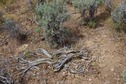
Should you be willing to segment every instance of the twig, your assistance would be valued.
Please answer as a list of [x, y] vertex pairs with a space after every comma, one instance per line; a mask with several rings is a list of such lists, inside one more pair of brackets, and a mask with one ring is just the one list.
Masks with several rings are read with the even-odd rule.
[[[40, 64], [44, 64], [45, 63], [53, 66], [54, 70], [54, 72], [57, 72], [61, 70], [64, 66], [64, 65], [74, 58], [84, 58], [86, 60], [87, 59], [87, 55], [86, 51], [82, 51], [70, 49], [68, 49], [70, 50], [66, 49], [55, 51], [51, 54], [50, 54], [44, 49], [40, 48], [36, 50], [38, 51], [36, 52], [41, 53], [49, 57], [47, 58], [40, 58], [34, 61], [30, 61], [26, 60], [22, 57], [18, 58], [19, 64], [20, 62], [22, 66], [26, 66], [22, 68], [25, 69], [21, 72], [22, 76], [23, 77], [28, 71], [29, 70], [33, 67], [34, 67]], [[55, 57], [54, 56], [56, 56], [56, 60]], [[80, 70], [79, 68], [78, 70]]]
[[9, 37], [8, 35], [7, 37], [3, 39], [2, 37], [3, 40], [0, 40], [0, 47], [4, 45], [6, 42], [5, 42]]
[[71, 58], [72, 60], [72, 56], [68, 57], [67, 57], [61, 62], [60, 60], [60, 63], [54, 65], [55, 69], [53, 70], [56, 72], [60, 71], [62, 67], [63, 67], [65, 63], [69, 61]]
[[[0, 77], [0, 81], [4, 83], [5, 84], [13, 84], [13, 81], [11, 77], [8, 79], [7, 77], [1, 76]], [[9, 76], [10, 76], [10, 75], [9, 74]], [[10, 80], [9, 81], [9, 79], [10, 79]]]
[[40, 53], [42, 53], [50, 58], [52, 58], [52, 54], [51, 56], [45, 49], [40, 48], [36, 50]]
[[[22, 76], [22, 78], [25, 74], [25, 72], [26, 74], [28, 70], [35, 66], [37, 66], [37, 65], [46, 63], [47, 64], [51, 64], [53, 63], [49, 61], [51, 60], [47, 58], [48, 59], [38, 59], [34, 61], [27, 61], [28, 65], [28, 67], [24, 70], [21, 72]], [[23, 58], [23, 60], [24, 60], [24, 59]]]

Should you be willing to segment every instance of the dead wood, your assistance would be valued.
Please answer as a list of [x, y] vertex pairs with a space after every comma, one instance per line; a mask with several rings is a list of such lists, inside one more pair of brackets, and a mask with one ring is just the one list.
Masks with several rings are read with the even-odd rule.
[[22, 57], [19, 57], [18, 60], [19, 65], [22, 72], [20, 74], [23, 76], [21, 77], [25, 76], [26, 73], [32, 68], [37, 66], [38, 65], [43, 64], [47, 64], [53, 67], [53, 71], [56, 72], [60, 71], [64, 66], [66, 64], [72, 60], [73, 59], [78, 59], [76, 58], [83, 59], [87, 60], [88, 58], [88, 51], [84, 50], [80, 50], [68, 49], [64, 49], [56, 50], [51, 53], [50, 53], [44, 49], [40, 48], [38, 49], [37, 50], [36, 54], [38, 53], [44, 55], [48, 56], [46, 57], [48, 58], [40, 58], [33, 61], [31, 61], [27, 60]]

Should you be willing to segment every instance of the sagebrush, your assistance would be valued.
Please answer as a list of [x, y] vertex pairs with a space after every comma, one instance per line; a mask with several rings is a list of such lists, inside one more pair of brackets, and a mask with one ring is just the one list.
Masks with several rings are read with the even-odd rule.
[[113, 22], [120, 23], [125, 23], [126, 25], [126, 3], [124, 2], [123, 2], [119, 4], [119, 6], [112, 11], [111, 15]]
[[5, 20], [3, 24], [3, 28], [9, 33], [9, 36], [18, 40], [22, 41], [26, 40], [27, 36], [26, 32], [23, 32], [21, 29], [20, 25], [18, 25], [16, 21], [12, 19], [8, 19], [6, 20]]
[[1, 27], [4, 21], [3, 16], [3, 14], [0, 10], [0, 25]]
[[54, 0], [51, 2], [45, 2], [44, 4], [40, 4], [36, 6], [36, 14], [37, 20], [39, 24], [39, 27], [43, 28], [45, 38], [46, 42], [48, 42], [52, 47], [56, 47], [64, 45], [65, 43], [66, 38], [68, 37], [70, 33], [69, 33], [68, 29], [65, 28], [63, 24], [64, 22], [68, 20], [69, 16], [69, 13], [66, 8], [66, 4], [64, 0]]
[[112, 0], [105, 0], [105, 9], [109, 12], [113, 11], [112, 10]]
[[126, 31], [126, 27], [125, 29], [126, 23], [126, 2], [123, 2], [121, 3], [117, 6], [118, 7], [114, 9], [111, 13], [111, 17], [114, 24], [119, 25], [115, 28], [118, 29]]
[[7, 5], [11, 4], [14, 0], [0, 0], [0, 6], [2, 4], [6, 4]]
[[122, 74], [124, 82], [124, 84], [126, 84], [126, 69], [125, 69]]
[[98, 8], [100, 5], [101, 4], [105, 1], [103, 0], [73, 0], [72, 2], [76, 9], [77, 8], [78, 9], [80, 13], [83, 20], [84, 24], [88, 24], [88, 22], [93, 21]]

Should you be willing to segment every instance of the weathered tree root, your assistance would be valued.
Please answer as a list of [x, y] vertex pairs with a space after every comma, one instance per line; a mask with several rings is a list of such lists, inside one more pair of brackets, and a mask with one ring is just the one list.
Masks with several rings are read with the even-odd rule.
[[26, 66], [21, 68], [24, 70], [20, 73], [22, 77], [28, 72], [28, 70], [32, 69], [31, 68], [41, 64], [51, 64], [50, 59], [46, 58], [48, 59], [41, 59], [43, 58], [39, 59], [38, 59], [34, 61], [28, 61], [22, 58], [19, 58], [17, 59], [21, 61], [19, 62], [23, 61], [21, 62], [25, 62], [20, 64]]
[[8, 79], [7, 77], [1, 76], [0, 77], [0, 84], [14, 84], [13, 80], [10, 78]]
[[8, 60], [4, 58], [3, 59], [1, 54], [0, 63], [0, 84], [14, 84], [14, 81], [12, 75], [13, 77], [12, 73], [7, 69], [11, 67], [8, 66], [10, 65], [9, 62], [10, 64], [9, 60]]
[[[22, 78], [28, 71], [28, 70], [32, 69], [31, 68], [41, 64], [48, 64], [53, 66], [54, 70], [54, 72], [58, 72], [59, 71], [63, 68], [65, 64], [69, 62], [71, 60], [75, 58], [88, 59], [87, 55], [88, 56], [87, 52], [88, 53], [87, 51], [83, 51], [69, 50], [64, 50], [66, 49], [62, 50], [55, 51], [51, 54], [50, 54], [44, 49], [39, 48], [39, 49], [36, 50], [38, 51], [36, 52], [41, 53], [47, 56], [49, 58], [40, 58], [34, 61], [30, 61], [26, 60], [25, 59], [20, 57], [19, 59], [18, 57], [18, 61], [21, 66], [19, 66], [23, 68], [20, 68], [24, 70], [21, 72]], [[25, 68], [24, 66], [25, 64]]]
[[54, 72], [56, 72], [60, 71], [65, 64], [70, 60], [72, 59], [72, 56], [64, 58], [64, 60], [59, 62], [54, 65]]

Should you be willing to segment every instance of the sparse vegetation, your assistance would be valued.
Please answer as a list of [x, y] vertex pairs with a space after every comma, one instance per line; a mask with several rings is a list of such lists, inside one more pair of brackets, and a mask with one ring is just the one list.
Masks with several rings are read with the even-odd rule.
[[66, 38], [68, 37], [70, 33], [63, 25], [64, 22], [69, 18], [69, 14], [67, 10], [66, 9], [64, 1], [60, 0], [55, 0], [52, 2], [47, 2], [42, 5], [43, 4], [41, 4], [36, 7], [36, 11], [37, 19], [39, 23], [39, 26], [42, 27], [45, 34], [45, 38], [46, 40], [51, 46], [56, 47], [64, 45], [65, 43]]
[[96, 23], [95, 21], [89, 21], [87, 25], [91, 28], [95, 28], [97, 24]]
[[0, 25], [1, 27], [4, 21], [3, 18], [3, 14], [0, 10]]
[[20, 26], [16, 23], [17, 22], [11, 19], [7, 20], [6, 19], [3, 25], [3, 28], [8, 31], [8, 32], [10, 35], [10, 37], [17, 39], [21, 41], [26, 40], [27, 36], [25, 32], [24, 34], [23, 30], [22, 32]]
[[[123, 71], [125, 67], [126, 57], [125, 58], [126, 50], [126, 0], [0, 0], [0, 84], [118, 84], [126, 84], [126, 69]], [[122, 32], [116, 32], [115, 29], [120, 31]], [[121, 31], [124, 30], [125, 32]]]
[[110, 13], [112, 10], [112, 0], [105, 0], [105, 9]]
[[122, 74], [124, 82], [124, 84], [126, 84], [126, 70], [124, 70]]
[[123, 2], [119, 4], [118, 7], [113, 10], [111, 14], [112, 20], [115, 26], [114, 25], [115, 29], [122, 30], [126, 31], [126, 27], [125, 29], [126, 23], [126, 2]]
[[88, 22], [93, 22], [91, 21], [95, 22], [94, 18], [95, 20], [95, 15], [97, 12], [97, 8], [98, 10], [99, 5], [103, 3], [103, 0], [89, 0], [91, 1], [87, 0], [73, 0], [73, 2], [72, 2], [76, 9], [77, 8], [78, 9], [81, 15], [83, 21], [85, 25], [91, 24]]
[[14, 0], [0, 0], [0, 5], [7, 5], [7, 6], [11, 4]]

